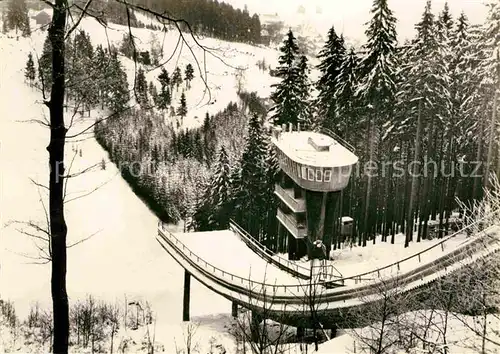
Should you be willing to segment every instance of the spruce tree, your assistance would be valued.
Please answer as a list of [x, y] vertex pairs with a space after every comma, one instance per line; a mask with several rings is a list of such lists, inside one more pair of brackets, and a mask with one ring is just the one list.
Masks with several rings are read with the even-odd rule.
[[15, 30], [17, 35], [18, 30], [22, 31], [22, 36], [30, 36], [31, 34], [28, 13], [28, 9], [25, 0], [10, 0], [7, 5], [7, 9], [6, 24], [8, 30]]
[[81, 103], [82, 109], [88, 109], [90, 113], [90, 108], [94, 106], [99, 97], [98, 90], [99, 82], [101, 78], [98, 71], [96, 70], [89, 71], [88, 68], [92, 66], [94, 62], [93, 58], [94, 52], [92, 44], [90, 39], [90, 35], [83, 30], [79, 30], [76, 34], [72, 46], [68, 46], [68, 50], [67, 53], [72, 53], [72, 58], [65, 58], [72, 64], [68, 65], [68, 76], [71, 83], [72, 93], [75, 99]]
[[107, 70], [110, 65], [110, 58], [103, 49], [102, 45], [98, 45], [95, 50], [94, 54], [92, 58], [92, 66], [96, 73], [96, 75], [99, 79], [95, 86], [95, 89], [97, 93], [97, 98], [102, 105], [104, 105], [104, 99], [105, 93], [108, 89], [108, 84], [109, 80], [106, 76]]
[[44, 42], [42, 54], [39, 59], [38, 72], [40, 83], [43, 89], [45, 97], [49, 95], [52, 83], [52, 48], [51, 43], [48, 36], [47, 36]]
[[186, 83], [186, 88], [189, 89], [191, 88], [191, 81], [193, 80], [194, 76], [194, 71], [193, 66], [189, 63], [188, 63], [185, 70], [185, 77], [184, 79]]
[[301, 112], [301, 92], [298, 84], [300, 81], [300, 71], [298, 63], [299, 49], [292, 31], [289, 30], [283, 44], [280, 48], [281, 54], [279, 58], [279, 65], [276, 71], [276, 76], [280, 78], [281, 82], [271, 86], [276, 90], [270, 95], [274, 105], [271, 109], [273, 123], [278, 125], [291, 123], [295, 125], [299, 122], [299, 116]]
[[337, 77], [337, 83], [334, 95], [336, 98], [336, 106], [338, 117], [336, 124], [333, 128], [340, 136], [349, 141], [349, 135], [353, 135], [357, 130], [359, 118], [357, 114], [359, 104], [357, 101], [356, 90], [359, 83], [359, 59], [354, 49], [352, 47], [344, 57]]
[[[394, 103], [396, 91], [396, 72], [397, 68], [396, 55], [397, 38], [396, 33], [396, 19], [388, 6], [387, 0], [374, 0], [371, 12], [372, 18], [365, 33], [368, 39], [366, 46], [367, 55], [361, 63], [361, 83], [358, 90], [363, 100], [362, 104], [367, 108], [365, 113], [366, 121], [366, 142], [368, 149], [368, 160], [376, 161], [377, 144], [379, 140], [379, 128], [394, 115], [392, 110]], [[361, 230], [363, 247], [367, 243], [368, 233], [372, 233], [373, 213], [369, 211], [374, 206], [370, 206], [372, 185], [372, 176], [368, 173], [366, 184], [363, 221]]]
[[149, 94], [154, 105], [157, 105], [159, 101], [158, 100], [158, 94], [156, 86], [154, 85], [152, 81], [150, 83], [149, 81], [149, 86], [148, 88]]
[[218, 230], [227, 229], [229, 226], [229, 221], [231, 217], [231, 198], [230, 169], [229, 159], [224, 146], [221, 146], [218, 156], [218, 159], [214, 169], [214, 173], [211, 179], [209, 195], [211, 208], [211, 214], [209, 217], [209, 224], [211, 229]]
[[182, 118], [184, 118], [187, 114], [187, 107], [185, 94], [186, 93], [182, 92], [180, 102], [180, 104], [177, 110], [177, 115], [178, 115]]
[[181, 71], [179, 67], [176, 67], [172, 75], [171, 81], [171, 85], [176, 87], [176, 89], [177, 91], [179, 87], [182, 83], [182, 76]]
[[31, 51], [28, 55], [28, 59], [26, 64], [25, 73], [25, 77], [29, 82], [31, 87], [36, 77], [36, 73]]
[[298, 80], [296, 84], [298, 93], [298, 100], [297, 104], [298, 122], [306, 123], [306, 125], [313, 126], [313, 125], [310, 107], [310, 93], [311, 83], [309, 79], [310, 71], [308, 64], [308, 60], [305, 55], [301, 55], [298, 62], [298, 69], [299, 73]]
[[339, 125], [337, 111], [336, 96], [340, 72], [346, 50], [343, 37], [337, 35], [333, 26], [328, 33], [328, 38], [323, 48], [319, 53], [318, 58], [322, 62], [318, 65], [321, 75], [317, 83], [318, 95], [318, 109], [322, 121], [322, 125], [337, 132]]
[[260, 241], [265, 229], [267, 213], [266, 206], [266, 166], [265, 162], [266, 152], [266, 143], [263, 130], [262, 122], [255, 113], [251, 118], [249, 122], [248, 134], [246, 138], [246, 142], [244, 151], [240, 160], [240, 172], [239, 185], [235, 198], [237, 202], [236, 207], [239, 212], [239, 221], [246, 230], [254, 237]]
[[171, 102], [170, 82], [170, 78], [167, 71], [164, 67], [162, 67], [160, 75], [158, 77], [161, 87], [160, 92], [158, 96], [158, 107], [163, 110], [167, 109]]
[[148, 90], [147, 82], [145, 76], [144, 70], [140, 67], [137, 74], [136, 78], [135, 87], [135, 94], [137, 102], [138, 103], [139, 103], [141, 107], [146, 107], [148, 104], [148, 94], [147, 90]]
[[114, 112], [120, 112], [126, 107], [130, 99], [127, 76], [125, 71], [117, 55], [116, 51], [111, 53], [110, 64], [107, 70], [107, 75], [106, 75], [108, 83], [107, 87], [107, 91], [105, 94], [105, 104]]

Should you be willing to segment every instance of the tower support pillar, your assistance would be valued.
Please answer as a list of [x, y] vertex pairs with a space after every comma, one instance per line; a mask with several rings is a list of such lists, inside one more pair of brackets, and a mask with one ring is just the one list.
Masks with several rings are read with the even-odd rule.
[[190, 286], [191, 274], [186, 270], [185, 269], [184, 276], [184, 283], [183, 304], [183, 321], [190, 321]]

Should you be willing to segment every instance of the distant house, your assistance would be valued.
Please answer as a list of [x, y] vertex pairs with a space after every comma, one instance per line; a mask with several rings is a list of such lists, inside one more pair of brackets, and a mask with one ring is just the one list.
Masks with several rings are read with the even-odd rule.
[[32, 17], [36, 22], [37, 25], [42, 25], [40, 26], [48, 25], [51, 21], [51, 15], [46, 12], [46, 11], [43, 10], [39, 12], [39, 13]]

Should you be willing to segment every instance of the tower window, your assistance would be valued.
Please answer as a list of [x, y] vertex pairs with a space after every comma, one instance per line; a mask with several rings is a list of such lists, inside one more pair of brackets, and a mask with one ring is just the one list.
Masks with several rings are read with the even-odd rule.
[[313, 169], [309, 168], [307, 169], [308, 175], [308, 180], [310, 181], [314, 181], [315, 179], [315, 171]]
[[304, 166], [302, 166], [301, 169], [301, 178], [306, 179], [307, 179], [307, 168]]
[[324, 173], [324, 182], [330, 182], [331, 180], [332, 171], [330, 170], [325, 170]]
[[321, 169], [317, 169], [315, 174], [316, 176], [316, 181], [318, 182], [322, 182], [322, 180], [323, 174]]

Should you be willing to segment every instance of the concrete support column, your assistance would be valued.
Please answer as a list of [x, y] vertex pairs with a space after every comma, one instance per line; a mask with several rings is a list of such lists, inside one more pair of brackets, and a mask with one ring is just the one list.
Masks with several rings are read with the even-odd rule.
[[332, 339], [336, 337], [337, 332], [337, 328], [336, 326], [330, 329], [330, 339]]
[[288, 243], [288, 259], [291, 260], [297, 260], [296, 256], [297, 250], [297, 240], [288, 232], [287, 231]]
[[262, 320], [262, 316], [258, 313], [254, 311], [252, 311], [251, 316], [251, 322], [250, 326], [251, 334], [251, 338], [252, 342], [259, 342], [260, 334], [260, 323]]
[[238, 315], [238, 304], [236, 302], [232, 302], [232, 307], [231, 314], [233, 318], [236, 318]]
[[301, 341], [301, 339], [302, 341], [305, 335], [305, 331], [304, 327], [297, 327], [297, 331], [296, 336], [297, 334], [297, 339], [300, 343]]
[[190, 319], [190, 282], [191, 274], [186, 270], [185, 269], [184, 276], [184, 284], [183, 305], [183, 321], [189, 321]]

